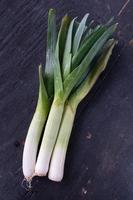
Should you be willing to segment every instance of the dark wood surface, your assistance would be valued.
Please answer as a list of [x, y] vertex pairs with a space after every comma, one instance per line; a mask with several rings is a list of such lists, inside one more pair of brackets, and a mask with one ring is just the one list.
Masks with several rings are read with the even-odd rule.
[[[29, 199], [34, 200], [91, 200], [133, 200], [133, 1], [131, 0], [93, 0], [72, 0], [68, 1], [50, 0], [1, 0], [0, 3], [0, 200], [25, 200]], [[31, 191], [26, 191], [21, 185], [23, 178], [21, 165], [23, 146], [28, 127], [32, 117], [36, 104], [38, 89], [38, 63], [45, 63], [45, 51], [47, 20], [47, 10], [52, 7], [57, 9], [58, 21], [67, 11], [72, 17], [79, 16], [80, 19], [86, 12], [90, 12], [90, 20], [94, 19], [97, 22], [106, 22], [112, 15], [119, 24], [116, 37], [120, 41], [114, 51], [107, 70], [102, 76], [91, 93], [82, 103], [79, 107], [73, 130], [66, 161], [64, 180], [60, 183], [55, 183], [48, 180], [47, 177], [41, 178], [35, 178], [32, 184], [33, 186]]]

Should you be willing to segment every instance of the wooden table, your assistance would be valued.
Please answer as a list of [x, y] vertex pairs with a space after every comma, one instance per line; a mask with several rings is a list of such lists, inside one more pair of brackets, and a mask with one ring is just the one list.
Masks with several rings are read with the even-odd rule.
[[[105, 0], [82, 0], [61, 0], [1, 0], [0, 3], [0, 200], [98, 200], [133, 200], [133, 0]], [[73, 130], [66, 161], [64, 180], [60, 183], [55, 183], [50, 181], [46, 178], [35, 178], [33, 182], [31, 191], [26, 191], [21, 185], [23, 178], [21, 166], [22, 154], [25, 137], [36, 105], [38, 89], [38, 63], [45, 63], [45, 52], [47, 21], [47, 12], [50, 7], [57, 9], [58, 21], [67, 11], [72, 17], [79, 16], [79, 20], [85, 13], [90, 12], [90, 20], [94, 19], [97, 22], [107, 22], [113, 15], [119, 24], [116, 37], [120, 41], [115, 49], [106, 71], [101, 77], [91, 93], [82, 103], [79, 107]]]

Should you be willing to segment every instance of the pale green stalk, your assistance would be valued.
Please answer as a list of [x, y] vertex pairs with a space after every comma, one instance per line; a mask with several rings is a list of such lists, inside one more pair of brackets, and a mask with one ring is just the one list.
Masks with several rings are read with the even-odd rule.
[[36, 175], [41, 176], [45, 176], [47, 173], [51, 156], [56, 140], [60, 124], [61, 121], [64, 108], [63, 89], [62, 79], [61, 72], [60, 62], [61, 58], [60, 56], [62, 52], [60, 52], [61, 45], [63, 46], [62, 42], [62, 38], [66, 37], [65, 36], [65, 32], [67, 31], [66, 27], [68, 27], [69, 21], [69, 20], [68, 16], [65, 16], [62, 21], [61, 27], [59, 32], [57, 42], [55, 54], [54, 63], [54, 79], [55, 93], [54, 98], [50, 111], [45, 128], [44, 133], [43, 139], [42, 140], [40, 149], [35, 168], [35, 171]]
[[85, 80], [72, 96], [71, 96], [66, 104], [64, 111], [63, 117], [58, 136], [55, 147], [53, 152], [51, 161], [50, 165], [49, 174], [48, 176], [50, 180], [57, 181], [61, 181], [63, 177], [64, 171], [64, 166], [67, 149], [72, 129], [75, 116], [78, 105], [82, 100], [89, 92], [102, 72], [106, 67], [109, 59], [111, 55], [113, 49], [116, 42], [114, 40], [110, 40], [108, 43], [108, 50], [106, 46], [106, 48], [104, 52], [97, 62], [96, 66], [94, 66], [92, 70], [88, 76]]
[[49, 163], [53, 149], [57, 136], [57, 135], [59, 128], [62, 117], [63, 112], [64, 108], [64, 104], [58, 104], [57, 102], [53, 101], [48, 118], [45, 129], [43, 138], [41, 144], [40, 151], [39, 149], [39, 154], [38, 156], [36, 165], [35, 170], [36, 175], [40, 176], [44, 176], [47, 174], [49, 166]]
[[63, 118], [61, 123], [61, 127], [60, 128], [59, 133], [54, 150], [53, 152], [48, 175], [49, 179], [57, 182], [61, 181], [63, 177], [64, 171], [64, 166], [67, 149], [68, 144], [70, 136], [72, 129], [75, 116], [76, 112], [76, 111], [75, 107], [74, 110], [71, 106], [70, 102], [68, 102], [65, 106], [64, 112], [63, 114]]

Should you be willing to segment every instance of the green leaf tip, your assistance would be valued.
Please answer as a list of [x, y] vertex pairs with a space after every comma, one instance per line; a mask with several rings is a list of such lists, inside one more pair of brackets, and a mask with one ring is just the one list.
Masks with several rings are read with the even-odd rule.
[[63, 55], [65, 46], [65, 43], [67, 35], [69, 25], [70, 21], [70, 19], [68, 15], [66, 14], [62, 19], [59, 31], [58, 36], [56, 47], [56, 54], [58, 54], [59, 58], [60, 64], [62, 64]]
[[62, 69], [61, 70], [62, 66], [63, 58], [65, 46], [67, 34], [68, 32], [68, 28], [70, 23], [70, 19], [68, 15], [66, 14], [62, 19], [60, 27], [58, 34], [58, 36], [56, 46], [55, 52], [54, 67], [54, 81], [55, 95], [58, 96], [62, 96], [63, 89], [62, 80], [62, 73], [61, 75]]
[[46, 57], [45, 74], [44, 80], [48, 95], [49, 99], [52, 99], [54, 90], [54, 73], [53, 60], [55, 49], [57, 37], [56, 28], [56, 18], [55, 11], [54, 9], [50, 9], [48, 13], [48, 21], [47, 36], [47, 40]]
[[79, 25], [75, 34], [73, 42], [73, 55], [76, 53], [79, 47], [83, 34], [85, 30], [85, 28], [86, 24], [85, 26], [88, 17], [89, 15], [89, 13], [85, 14], [85, 15], [79, 24]]
[[43, 84], [43, 80], [42, 71], [42, 65], [40, 63], [39, 68], [39, 81], [41, 85]]
[[54, 14], [56, 13], [55, 9], [51, 8], [50, 8], [48, 12], [49, 15]]
[[68, 30], [67, 36], [66, 39], [64, 52], [63, 59], [62, 67], [63, 75], [63, 79], [68, 75], [71, 69], [71, 65], [72, 53], [72, 39], [73, 35], [74, 23], [76, 19], [75, 17], [70, 23]]
[[107, 22], [105, 25], [108, 26], [114, 21], [114, 17], [111, 17]]
[[36, 110], [41, 114], [44, 115], [44, 112], [46, 116], [47, 115], [49, 110], [49, 103], [48, 96], [44, 83], [42, 71], [42, 66], [40, 63], [39, 67], [38, 72], [39, 70], [39, 96]]
[[63, 18], [62, 19], [62, 23], [68, 23], [69, 20], [70, 22], [70, 16], [69, 18], [68, 14], [65, 14]]

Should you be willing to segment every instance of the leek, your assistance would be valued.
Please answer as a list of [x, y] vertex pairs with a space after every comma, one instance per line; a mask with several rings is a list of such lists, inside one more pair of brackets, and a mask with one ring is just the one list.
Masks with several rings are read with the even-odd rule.
[[52, 152], [54, 147], [58, 132], [64, 108], [64, 101], [62, 97], [63, 93], [63, 85], [61, 73], [60, 61], [61, 59], [60, 46], [63, 47], [62, 38], [66, 37], [66, 33], [69, 22], [69, 19], [67, 15], [63, 18], [58, 36], [56, 48], [55, 52], [54, 65], [54, 79], [55, 93], [54, 98], [50, 111], [45, 128], [44, 133], [43, 139], [42, 140], [40, 149], [35, 168], [35, 171], [36, 175], [40, 176], [44, 176], [47, 174], [50, 160]]
[[39, 89], [39, 96], [37, 105], [36, 110], [30, 125], [26, 139], [24, 147], [23, 156], [23, 173], [25, 177], [27, 180], [31, 180], [34, 175], [35, 169], [36, 156], [39, 142], [44, 124], [46, 120], [49, 110], [49, 103], [47, 94], [46, 89], [44, 85], [42, 74], [42, 68], [40, 64], [39, 69], [39, 80], [40, 84]]
[[[87, 27], [86, 22], [88, 17], [88, 13], [84, 16], [80, 23], [77, 22], [75, 18], [71, 20], [68, 15], [65, 15], [62, 20], [58, 33], [56, 31], [56, 18], [54, 9], [50, 9], [48, 16], [47, 44], [46, 53], [46, 59], [44, 79], [41, 64], [39, 67], [39, 94], [37, 106], [27, 134], [23, 156], [23, 171], [25, 178], [29, 181], [31, 181], [32, 177], [36, 175], [41, 176], [45, 176], [49, 169], [49, 179], [56, 181], [61, 181], [63, 177], [65, 159], [69, 140], [77, 108], [82, 99], [87, 95], [106, 66], [111, 54], [116, 41], [110, 38], [116, 29], [117, 24], [109, 25], [111, 24], [97, 25], [95, 28]], [[42, 134], [43, 127], [45, 132]]]
[[102, 72], [106, 67], [109, 59], [111, 55], [113, 49], [115, 45], [116, 41], [112, 40], [110, 40], [104, 49], [103, 53], [97, 62], [96, 66], [94, 66], [92, 70], [89, 74], [87, 78], [85, 80], [69, 99], [65, 107], [62, 121], [55, 147], [54, 148], [50, 165], [49, 174], [48, 176], [50, 180], [57, 181], [57, 182], [62, 180], [64, 172], [64, 166], [65, 160], [68, 144], [70, 137], [76, 112], [78, 105], [87, 94], [88, 94], [98, 78]]
[[[54, 72], [53, 65], [53, 57], [55, 49], [56, 39], [55, 15], [54, 9], [50, 9], [48, 15], [48, 26], [47, 43], [46, 60], [45, 75], [45, 79], [46, 81], [44, 86], [44, 82], [42, 72], [42, 68], [40, 64], [39, 69], [39, 84], [40, 82], [39, 90], [39, 94], [38, 101], [35, 113], [31, 122], [26, 139], [24, 147], [23, 156], [23, 172], [24, 176], [27, 180], [31, 180], [32, 178], [35, 174], [35, 168], [37, 153], [39, 143], [41, 136], [42, 131], [48, 115], [50, 108], [51, 101], [54, 85], [53, 80], [53, 70]], [[46, 89], [45, 87], [46, 84]]]

